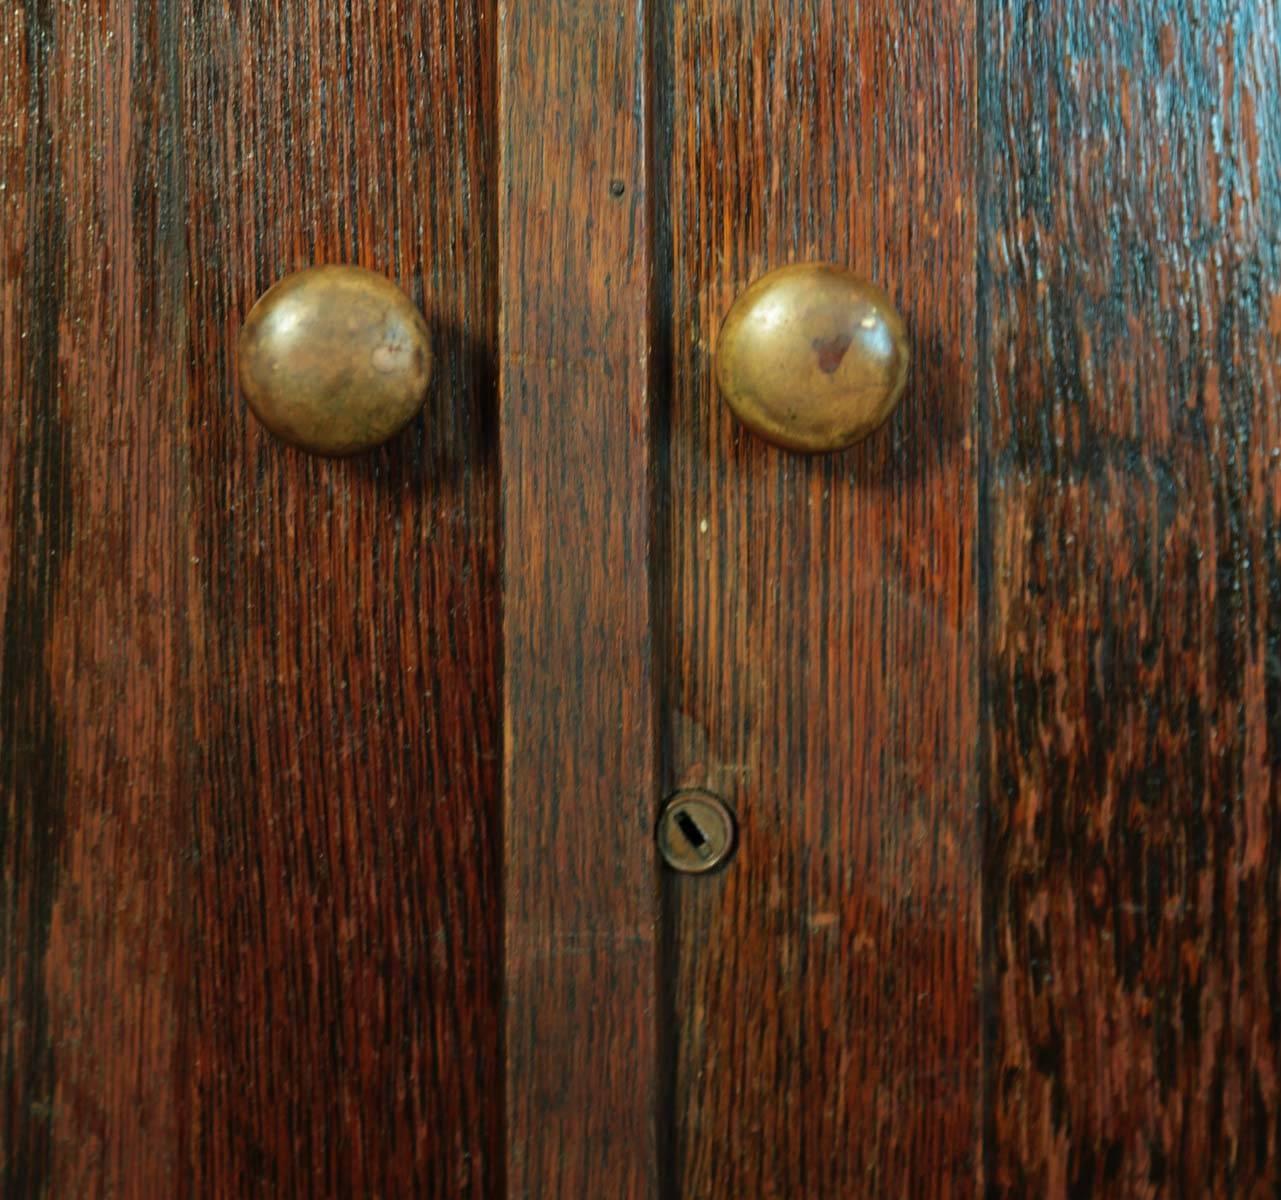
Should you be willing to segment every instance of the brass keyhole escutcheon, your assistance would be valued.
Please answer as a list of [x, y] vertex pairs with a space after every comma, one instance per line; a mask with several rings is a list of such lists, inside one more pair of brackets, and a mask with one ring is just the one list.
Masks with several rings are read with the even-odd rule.
[[345, 456], [374, 448], [399, 432], [421, 410], [433, 366], [427, 327], [416, 307], [396, 285], [377, 273], [356, 266], [334, 265], [303, 269], [280, 280], [259, 299], [244, 322], [239, 338], [239, 373], [243, 392], [252, 411], [273, 434], [293, 446], [323, 456]]
[[660, 817], [657, 837], [660, 854], [669, 866], [682, 873], [705, 873], [724, 863], [733, 851], [736, 838], [735, 820], [727, 805], [715, 795], [699, 789], [688, 789], [677, 793], [669, 799]]
[[808, 453], [832, 452], [852, 446], [876, 430], [892, 413], [904, 391], [910, 363], [910, 346], [905, 325], [886, 293], [869, 281], [841, 267], [813, 263], [784, 266], [755, 281], [735, 300], [721, 327], [715, 353], [715, 375], [720, 393], [741, 422], [760, 437], [783, 448]]

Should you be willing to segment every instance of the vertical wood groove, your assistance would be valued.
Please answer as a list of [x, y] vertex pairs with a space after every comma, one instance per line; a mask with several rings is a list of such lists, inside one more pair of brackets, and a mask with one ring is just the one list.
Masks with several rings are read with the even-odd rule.
[[504, 852], [507, 1195], [655, 1198], [658, 1190], [657, 884], [652, 832], [656, 809], [656, 757], [651, 603], [650, 200], [648, 192], [645, 6], [558, 0], [544, 5], [500, 4], [499, 354], [504, 528]]

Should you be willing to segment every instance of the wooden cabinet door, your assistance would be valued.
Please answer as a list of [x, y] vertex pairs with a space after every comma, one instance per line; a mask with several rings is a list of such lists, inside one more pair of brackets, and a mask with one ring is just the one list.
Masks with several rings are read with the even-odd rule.
[[[591, 0], [247, 0], [229, 5], [25, 0], [0, 12], [0, 342], [5, 389], [0, 427], [0, 1194], [7, 1196], [391, 1196], [630, 1200], [839, 1200], [890, 1197], [1264, 1197], [1281, 1190], [1281, 67], [1281, 25], [1270, 1], [676, 0], [618, 6]], [[315, 458], [277, 443], [249, 416], [236, 385], [236, 334], [252, 302], [278, 277], [313, 262], [357, 262], [393, 278], [426, 314], [437, 363], [424, 415], [386, 446], [347, 461]], [[712, 378], [720, 324], [735, 295], [774, 266], [834, 261], [881, 283], [904, 316], [914, 344], [910, 383], [891, 422], [855, 449], [817, 458], [770, 447], [735, 423]], [[661, 867], [654, 832], [665, 799], [685, 787], [713, 792], [737, 815], [737, 852], [719, 871], [689, 876]]]
[[[492, 7], [483, 4], [122, 2], [8, 4], [3, 15], [4, 308], [3, 535], [0, 997], [0, 1190], [7, 1196], [496, 1196], [501, 1143], [499, 991], [500, 559], [492, 352], [495, 322]], [[249, 416], [235, 385], [236, 332], [252, 301], [284, 272], [320, 261], [361, 263], [393, 277], [428, 312], [437, 370], [425, 417], [393, 444], [356, 460], [326, 461], [281, 447]]]
[[[666, 785], [708, 787], [735, 807], [742, 834], [733, 867], [714, 878], [668, 878], [667, 963], [674, 1065], [673, 1172], [681, 1196], [834, 1197], [970, 1194], [975, 1186], [981, 1079], [981, 658], [979, 574], [980, 422], [976, 366], [977, 245], [975, 6], [819, 3], [763, 5], [716, 2], [675, 8], [664, 35], [670, 50], [665, 187], [671, 250], [670, 466], [664, 508], [669, 546], [662, 591], [671, 618], [664, 648]], [[891, 424], [851, 451], [805, 458], [744, 435], [716, 394], [711, 368], [719, 323], [736, 294], [765, 270], [806, 260], [847, 264], [890, 290], [915, 342], [911, 383]]]

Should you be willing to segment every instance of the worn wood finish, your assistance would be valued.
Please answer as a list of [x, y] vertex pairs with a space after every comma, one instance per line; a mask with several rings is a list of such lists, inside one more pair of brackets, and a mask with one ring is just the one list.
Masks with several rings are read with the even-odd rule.
[[[491, 129], [476, 114], [493, 111], [492, 22], [484, 4], [402, 9], [390, 3], [102, 6], [33, 2], [3, 15], [4, 421], [0, 431], [5, 529], [0, 952], [5, 1029], [0, 1048], [0, 1190], [16, 1195], [495, 1195], [500, 1178], [497, 876], [499, 559], [492, 371], [480, 350], [494, 338]], [[249, 418], [233, 384], [235, 331], [255, 296], [287, 269], [322, 260], [359, 262], [388, 273], [426, 305], [438, 364], [426, 420], [370, 459], [319, 463], [280, 446]]]
[[1281, 384], [1281, 32], [1276, 4], [1001, 0], [987, 5], [982, 96], [984, 367], [990, 546], [985, 572], [990, 823], [985, 860], [992, 982], [988, 1079], [988, 1179], [993, 1196], [1273, 1196], [1281, 1185]]
[[499, 343], [504, 535], [504, 834], [507, 1189], [510, 1197], [655, 1197], [657, 1193], [657, 871], [652, 828], [658, 812], [650, 608], [651, 517], [649, 363], [650, 227], [647, 212], [644, 6], [569, 0], [527, 6], [510, 0], [500, 5]]
[[182, 901], [184, 676], [182, 611], [186, 577], [183, 531], [185, 385], [180, 194], [173, 177], [173, 62], [166, 60], [167, 19], [147, 6], [7, 5], [0, 34], [3, 57], [0, 135], [2, 178], [4, 415], [0, 422], [4, 597], [0, 700], [0, 1007], [0, 1192], [7, 1196], [171, 1193], [177, 1179], [179, 1107], [173, 1075], [181, 1033]]
[[[677, 4], [249, 0], [237, 5], [29, 0], [0, 9], [0, 624], [0, 1194], [13, 1195], [568, 1197], [1269, 1196], [1281, 1189], [1281, 25], [1266, 0], [983, 0], [692, 0]], [[236, 331], [255, 297], [285, 272], [318, 261], [356, 261], [390, 276], [426, 309], [437, 364], [424, 418], [369, 458], [321, 462], [278, 445], [248, 415], [235, 387]], [[910, 387], [889, 425], [845, 455], [805, 460], [751, 438], [716, 397], [711, 364], [721, 317], [750, 279], [789, 261], [841, 262], [887, 286], [916, 344]], [[708, 787], [739, 812], [740, 852], [722, 873], [657, 881], [652, 829], [663, 789]]]
[[[193, 945], [201, 966], [191, 1005], [191, 1160], [196, 1190], [210, 1194], [490, 1195], [500, 1179], [498, 1011], [498, 522], [492, 372], [485, 358], [496, 318], [492, 222], [492, 17], [484, 1], [402, 6], [368, 0], [336, 5], [295, 2], [191, 9], [182, 105], [189, 118], [192, 447], [195, 722]], [[354, 262], [387, 273], [426, 310], [436, 361], [424, 417], [388, 446], [350, 462], [323, 462], [281, 448], [234, 397], [233, 347], [239, 322], [269, 282], [310, 262]]]
[[[672, 1192], [683, 1197], [945, 1196], [973, 1194], [979, 1122], [976, 535], [977, 493], [971, 428], [974, 405], [973, 5], [946, 3], [702, 0], [673, 7], [654, 74], [667, 82], [661, 152], [671, 209], [659, 239], [671, 261], [668, 641], [670, 784], [709, 786], [736, 807], [743, 831], [736, 861], [715, 878], [668, 877], [670, 1004], [675, 1058]], [[808, 259], [837, 261], [883, 284], [904, 315], [917, 351], [908, 390], [890, 424], [856, 450], [818, 461], [771, 448], [741, 429], [714, 393], [711, 358], [718, 325], [737, 293], [766, 269]]]

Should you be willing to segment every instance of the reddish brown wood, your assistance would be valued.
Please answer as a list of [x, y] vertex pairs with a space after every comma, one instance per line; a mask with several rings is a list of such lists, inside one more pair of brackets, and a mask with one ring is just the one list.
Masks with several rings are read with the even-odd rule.
[[3, 18], [0, 158], [3, 162], [3, 421], [4, 633], [0, 680], [0, 988], [4, 1033], [0, 1046], [0, 1192], [7, 1195], [163, 1194], [177, 1179], [179, 1114], [173, 1077], [181, 1030], [182, 862], [183, 601], [186, 578], [182, 541], [185, 392], [180, 195], [166, 169], [173, 138], [160, 120], [174, 81], [160, 52], [166, 20], [143, 6], [123, 2], [99, 13], [77, 5], [9, 5]]
[[[710, 786], [739, 811], [742, 847], [730, 868], [716, 877], [668, 879], [670, 1000], [675, 1058], [673, 1194], [689, 1198], [973, 1195], [979, 1123], [978, 714], [974, 404], [973, 4], [701, 1], [674, 6], [654, 74], [667, 82], [663, 184], [670, 189], [671, 369], [669, 638], [663, 652], [670, 678], [668, 783]], [[840, 262], [887, 286], [917, 347], [910, 388], [888, 426], [857, 450], [817, 460], [771, 448], [743, 431], [714, 393], [712, 357], [717, 327], [736, 294], [766, 269], [807, 259]]]
[[657, 877], [653, 833], [657, 796], [650, 602], [651, 519], [649, 327], [650, 252], [646, 169], [645, 30], [638, 5], [556, 0], [545, 4], [504, 3], [499, 27], [499, 351], [504, 529], [504, 830], [507, 1185], [510, 1197], [657, 1197]]
[[[492, 139], [491, 9], [485, 4], [297, 3], [192, 9], [185, 58], [183, 106], [193, 122], [188, 172], [192, 401], [195, 736], [193, 939], [201, 967], [191, 1006], [191, 1167], [200, 1193], [493, 1195], [498, 1183], [497, 871], [499, 598], [492, 374], [484, 353], [493, 340]], [[432, 332], [436, 375], [423, 420], [385, 448], [347, 463], [321, 461], [284, 449], [255, 424], [234, 395], [232, 350], [240, 318], [269, 282], [307, 262], [350, 261], [386, 272], [424, 306]]]
[[39, 810], [39, 797], [61, 787], [65, 767], [44, 653], [58, 568], [65, 547], [59, 515], [68, 503], [62, 481], [66, 452], [60, 425], [53, 417], [39, 421], [39, 406], [55, 390], [53, 350], [57, 307], [35, 283], [56, 262], [55, 240], [61, 235], [49, 188], [35, 188], [31, 177], [51, 168], [51, 83], [46, 31], [33, 27], [25, 12], [13, 4], [0, 12], [0, 186], [0, 242], [4, 271], [0, 301], [0, 348], [6, 388], [0, 441], [0, 618], [4, 621], [0, 663], [0, 1013], [0, 1191], [28, 1191], [48, 1174], [53, 1080], [48, 1006], [41, 966], [48, 942], [58, 842]]
[[1273, 1196], [1281, 1186], [1281, 332], [1281, 35], [1275, 3], [1000, 2], [988, 5], [983, 34], [983, 344], [990, 535], [986, 582], [990, 826], [985, 859], [992, 982], [988, 1079], [988, 1171], [991, 1195], [1043, 1197]]
[[[490, 346], [495, 318], [492, 181], [493, 27], [485, 4], [399, 6], [395, 3], [93, 6], [33, 2], [3, 15], [4, 296], [4, 571], [0, 860], [4, 865], [0, 960], [5, 1025], [0, 1050], [0, 1178], [5, 1195], [497, 1195], [500, 1179], [497, 867], [499, 620], [497, 473]], [[234, 385], [234, 334], [252, 299], [278, 275], [310, 261], [354, 261], [388, 272], [426, 306], [438, 363], [425, 421], [372, 458], [320, 463], [279, 446], [248, 417]]]
[[[0, 920], [0, 1194], [15, 1195], [754, 1197], [1273, 1195], [1281, 1184], [1281, 26], [1264, 0], [915, 4], [897, 0], [711, 0], [644, 6], [480, 0], [88, 5], [29, 0], [0, 8]], [[239, 318], [274, 277], [313, 261], [356, 261], [386, 272], [427, 308], [438, 365], [425, 419], [368, 459], [322, 463], [276, 445], [246, 414], [233, 382]], [[887, 285], [916, 338], [915, 375], [898, 414], [865, 447], [832, 459], [800, 459], [745, 435], [714, 395], [710, 355], [733, 295], [766, 268], [803, 258], [842, 261]], [[723, 873], [657, 883], [652, 834], [661, 786], [708, 786], [739, 810], [742, 848]], [[651, 106], [660, 194], [651, 198], [646, 163]], [[988, 1006], [980, 1069], [980, 949]]]

